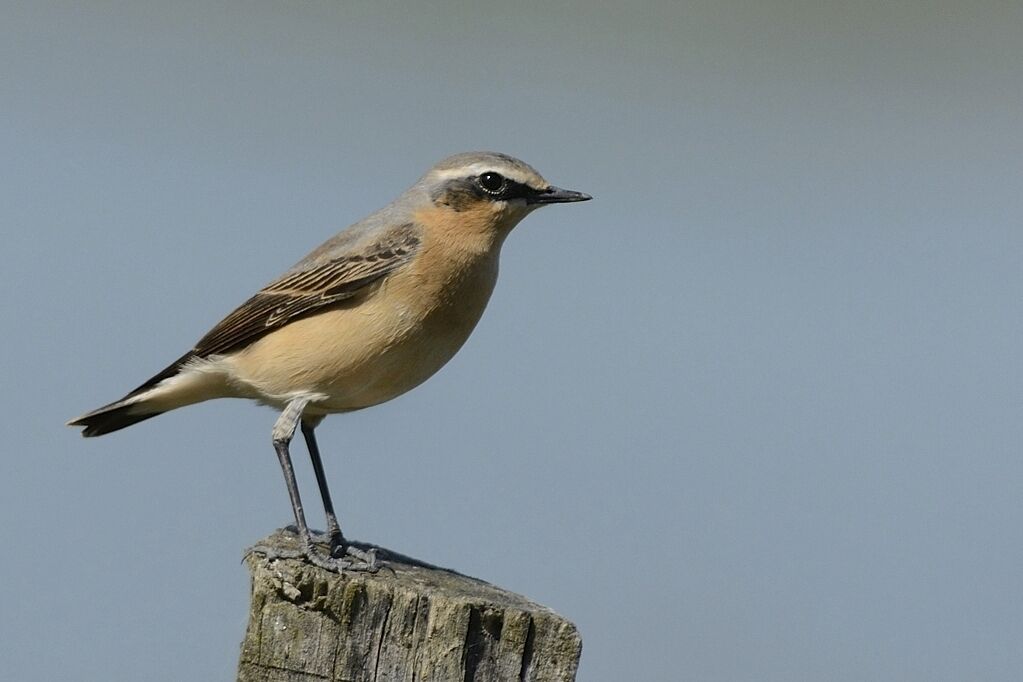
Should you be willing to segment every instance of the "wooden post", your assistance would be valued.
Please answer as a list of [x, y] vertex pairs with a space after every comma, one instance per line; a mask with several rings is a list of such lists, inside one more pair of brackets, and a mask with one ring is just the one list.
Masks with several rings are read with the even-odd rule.
[[[383, 549], [377, 554], [388, 566], [374, 574], [361, 573], [335, 574], [294, 559], [269, 559], [251, 552], [246, 560], [253, 578], [249, 622], [242, 646], [238, 682], [318, 682], [324, 680], [352, 682], [413, 681], [574, 681], [581, 650], [581, 639], [574, 625], [548, 608], [483, 581], [432, 566]], [[278, 531], [259, 544], [287, 550], [297, 548], [295, 534]]]

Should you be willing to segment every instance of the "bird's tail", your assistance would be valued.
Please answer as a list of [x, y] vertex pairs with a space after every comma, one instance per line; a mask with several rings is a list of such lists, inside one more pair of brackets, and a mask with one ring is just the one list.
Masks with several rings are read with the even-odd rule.
[[70, 426], [83, 426], [82, 435], [86, 437], [98, 436], [107, 434], [159, 415], [163, 411], [148, 411], [143, 404], [128, 402], [120, 400], [87, 413], [66, 423]]
[[78, 426], [85, 427], [81, 434], [86, 437], [105, 435], [159, 415], [164, 412], [192, 401], [186, 400], [176, 404], [153, 404], [160, 402], [149, 399], [154, 390], [167, 380], [179, 376], [182, 369], [192, 356], [189, 352], [119, 400], [91, 411], [68, 422], [67, 426]]

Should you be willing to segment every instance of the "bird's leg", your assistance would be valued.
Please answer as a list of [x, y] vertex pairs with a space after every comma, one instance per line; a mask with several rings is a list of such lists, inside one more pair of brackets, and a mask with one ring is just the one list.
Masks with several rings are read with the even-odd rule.
[[[275, 424], [272, 433], [273, 444], [278, 456], [293, 509], [298, 533], [304, 548], [304, 556], [315, 565], [328, 570], [337, 571], [341, 569], [340, 564], [329, 555], [325, 555], [314, 544], [307, 525], [290, 455], [289, 446], [295, 431], [301, 419], [302, 413], [309, 402], [309, 398], [297, 398], [289, 402]], [[255, 547], [254, 550], [264, 554], [270, 558], [295, 558], [290, 554], [264, 547]]]
[[331, 549], [327, 555], [316, 545], [306, 522], [289, 449], [290, 443], [299, 424], [302, 420], [302, 414], [309, 402], [309, 398], [297, 398], [289, 402], [275, 424], [273, 431], [273, 444], [278, 456], [287, 487], [295, 518], [297, 530], [303, 549], [299, 551], [282, 550], [274, 547], [260, 546], [253, 547], [250, 551], [265, 555], [268, 559], [285, 558], [304, 558], [316, 566], [332, 571], [375, 571], [379, 568], [374, 551], [364, 552], [348, 545], [342, 535], [333, 510], [318, 450], [312, 433], [315, 421], [311, 427], [303, 423], [303, 432], [310, 447], [310, 452], [328, 519]]
[[365, 552], [348, 544], [343, 535], [335, 513], [314, 431], [318, 421], [302, 420], [301, 429], [305, 439], [318, 485], [327, 520], [327, 532], [330, 544], [330, 553], [333, 558], [344, 561], [346, 570], [376, 570], [377, 563], [374, 551]]
[[316, 424], [304, 419], [301, 424], [301, 428], [312, 463], [326, 516], [327, 526], [327, 533], [331, 546], [332, 555], [335, 550], [344, 545], [345, 541], [335, 514], [314, 431]]

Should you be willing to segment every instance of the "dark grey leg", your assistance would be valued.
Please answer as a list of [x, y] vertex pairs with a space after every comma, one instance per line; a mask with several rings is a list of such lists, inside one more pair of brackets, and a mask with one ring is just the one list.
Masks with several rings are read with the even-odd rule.
[[265, 555], [268, 559], [289, 558], [304, 558], [318, 567], [337, 572], [345, 570], [375, 572], [379, 568], [374, 548], [367, 552], [348, 546], [341, 534], [329, 495], [321, 461], [312, 432], [316, 422], [308, 426], [303, 423], [303, 432], [309, 445], [314, 468], [328, 518], [331, 546], [330, 554], [324, 553], [315, 543], [306, 521], [289, 450], [290, 443], [299, 424], [302, 420], [302, 414], [309, 402], [309, 398], [296, 398], [289, 403], [275, 424], [273, 431], [273, 444], [281, 465], [293, 510], [299, 536], [303, 546], [301, 551], [286, 550], [265, 546], [252, 547], [249, 551]]
[[290, 455], [289, 446], [301, 418], [302, 413], [309, 402], [308, 398], [298, 398], [289, 403], [275, 424], [272, 434], [273, 445], [278, 456], [291, 502], [298, 532], [304, 548], [304, 555], [313, 564], [329, 570], [336, 570], [340, 568], [331, 556], [325, 554], [313, 544], [312, 537], [307, 525]]
[[303, 419], [301, 428], [312, 463], [326, 516], [327, 526], [327, 533], [330, 540], [332, 555], [345, 544], [343, 535], [336, 517], [324, 471], [314, 431], [315, 425]]
[[376, 571], [379, 566], [375, 556], [375, 550], [363, 551], [348, 544], [343, 535], [336, 517], [314, 431], [319, 420], [313, 421], [302, 420], [301, 427], [307, 446], [318, 485], [327, 521], [327, 532], [330, 544], [330, 556], [344, 562], [345, 569], [354, 570]]

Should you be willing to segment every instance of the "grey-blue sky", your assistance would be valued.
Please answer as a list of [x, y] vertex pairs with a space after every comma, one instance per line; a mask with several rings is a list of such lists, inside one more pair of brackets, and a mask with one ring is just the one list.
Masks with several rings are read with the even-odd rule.
[[591, 204], [548, 209], [523, 223], [506, 245], [499, 288], [478, 331], [451, 365], [421, 388], [389, 405], [326, 421], [320, 437], [343, 519], [352, 534], [484, 577], [542, 600], [577, 621], [584, 635], [583, 679], [1015, 679], [1023, 668], [1020, 565], [1023, 555], [1021, 379], [1023, 12], [1016, 3], [755, 3], [445, 3], [409, 8], [397, 3], [5, 3], [0, 10], [0, 215], [5, 245], [2, 379], [8, 437], [0, 468], [5, 617], [0, 624], [0, 656], [13, 679], [211, 679], [231, 676], [248, 598], [240, 550], [289, 518], [287, 500], [268, 440], [273, 414], [243, 403], [219, 402], [174, 413], [108, 438], [84, 442], [61, 422], [138, 384], [183, 350], [224, 313], [328, 235], [390, 200], [434, 161], [454, 151], [490, 147], [521, 156], [557, 183], [595, 194]]

